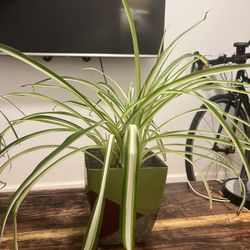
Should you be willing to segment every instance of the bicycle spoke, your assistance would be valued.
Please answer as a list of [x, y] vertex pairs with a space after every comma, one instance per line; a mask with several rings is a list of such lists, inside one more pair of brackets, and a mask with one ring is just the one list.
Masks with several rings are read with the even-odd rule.
[[[227, 165], [230, 163], [236, 170], [240, 174], [242, 167], [241, 160], [236, 149], [236, 152], [235, 149], [226, 145], [218, 143], [214, 143], [210, 141], [201, 141], [193, 139], [191, 142], [193, 145], [206, 147], [215, 150], [214, 156], [211, 152], [203, 154], [204, 157], [195, 155], [186, 155], [195, 165], [200, 170], [194, 169], [187, 175], [192, 177], [191, 180], [202, 180], [201, 175], [209, 179], [222, 179], [222, 180], [230, 178], [235, 177], [235, 174], [229, 169], [225, 168], [219, 164], [212, 162], [209, 159], [203, 158], [208, 156]], [[212, 115], [210, 111], [203, 111], [196, 114], [190, 127], [190, 130], [197, 130], [208, 131], [214, 133], [216, 138], [226, 139], [227, 134], [219, 123]], [[234, 115], [236, 114], [235, 106], [233, 104], [231, 97], [228, 95], [219, 95], [211, 98], [215, 103], [219, 106], [227, 113]], [[234, 121], [237, 125], [245, 134], [249, 134], [246, 127], [241, 124], [236, 120]], [[247, 120], [244, 112], [241, 107], [238, 113], [240, 119]], [[201, 154], [205, 152], [190, 146], [191, 152]], [[243, 136], [239, 130], [235, 128], [235, 132], [238, 137], [243, 139]], [[187, 172], [193, 168], [186, 160], [186, 168]], [[227, 118], [229, 126], [230, 126], [234, 129], [234, 125], [233, 121], [229, 121]], [[197, 135], [202, 135], [202, 132], [197, 132]], [[221, 154], [222, 158], [218, 156], [218, 153]], [[201, 108], [205, 108], [203, 105]], [[229, 138], [228, 141], [232, 141]], [[202, 174], [199, 173], [201, 170]], [[224, 119], [226, 120], [226, 116]]]
[[[195, 160], [192, 162], [195, 163], [201, 159], [205, 158], [201, 156], [199, 157]], [[204, 156], [209, 156], [213, 153], [211, 152], [207, 154], [204, 154]]]
[[205, 117], [204, 120], [210, 129], [212, 131], [213, 131], [213, 127], [211, 127], [209, 123]]

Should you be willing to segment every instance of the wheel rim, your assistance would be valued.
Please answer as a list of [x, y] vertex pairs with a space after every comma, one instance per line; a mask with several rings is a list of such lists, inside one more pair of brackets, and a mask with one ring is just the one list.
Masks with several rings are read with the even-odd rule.
[[[194, 166], [188, 161], [186, 161], [187, 174], [189, 180], [202, 180], [204, 177], [208, 180], [215, 179], [219, 179], [224, 180], [230, 178], [237, 176], [231, 170], [224, 167], [204, 157], [209, 157], [215, 160], [219, 160], [221, 162], [226, 165], [231, 164], [236, 171], [240, 173], [242, 169], [242, 165], [241, 161], [240, 156], [235, 148], [217, 143], [213, 143], [209, 141], [201, 141], [189, 139], [186, 144], [193, 145], [193, 147], [188, 147], [185, 149], [193, 155], [186, 155], [189, 160], [193, 162]], [[191, 129], [195, 129], [203, 131], [207, 131], [215, 133], [219, 131], [219, 125], [221, 129], [222, 128], [217, 120], [210, 111], [201, 111], [196, 116], [196, 125], [192, 124]], [[225, 110], [227, 104], [232, 102], [227, 99], [222, 99], [220, 100], [216, 100], [216, 104]], [[235, 107], [231, 105], [227, 112], [235, 116]], [[240, 108], [239, 115], [240, 119], [245, 119], [244, 111]], [[246, 128], [242, 124], [238, 122], [237, 126], [246, 133]], [[236, 130], [235, 133], [238, 138], [244, 138], [240, 131]], [[221, 134], [226, 138], [226, 132], [222, 129]], [[232, 122], [228, 121], [228, 123], [232, 128], [233, 126]], [[212, 151], [207, 151], [202, 148], [208, 148]], [[196, 133], [197, 135], [201, 135], [201, 133]], [[231, 139], [227, 139], [229, 141]]]

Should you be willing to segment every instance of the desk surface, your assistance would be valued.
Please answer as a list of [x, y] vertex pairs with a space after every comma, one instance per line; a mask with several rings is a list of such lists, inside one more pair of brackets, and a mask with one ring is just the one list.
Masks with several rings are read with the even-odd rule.
[[[159, 215], [151, 235], [146, 244], [137, 246], [137, 250], [166, 249], [191, 250], [192, 249], [243, 249], [245, 250], [250, 249], [250, 212], [244, 212], [239, 216], [235, 213], [236, 207], [231, 204], [213, 203], [213, 210], [210, 209], [208, 201], [196, 196], [188, 190], [186, 183], [175, 183], [166, 185], [163, 201], [160, 210]], [[18, 217], [18, 226], [19, 250], [80, 250], [83, 236], [85, 232], [89, 214], [89, 211], [84, 190], [80, 189], [69, 189], [65, 190], [33, 191], [27, 198], [20, 210]], [[4, 239], [0, 249], [8, 250], [12, 249], [11, 225], [9, 223], [6, 228]], [[4, 193], [0, 193], [0, 214], [2, 214], [10, 198], [10, 194]], [[198, 189], [202, 189], [202, 183], [195, 183]], [[114, 247], [104, 249], [124, 249]]]

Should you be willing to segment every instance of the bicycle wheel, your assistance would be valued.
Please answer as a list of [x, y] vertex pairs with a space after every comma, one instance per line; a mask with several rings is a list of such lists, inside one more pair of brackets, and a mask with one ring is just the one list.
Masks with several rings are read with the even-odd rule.
[[[202, 180], [203, 175], [207, 180], [218, 179], [223, 180], [234, 177], [236, 176], [232, 171], [210, 160], [201, 156], [206, 156], [224, 163], [230, 162], [237, 171], [242, 177], [245, 177], [245, 171], [241, 162], [240, 156], [235, 148], [231, 146], [222, 145], [209, 141], [204, 141], [193, 139], [186, 139], [186, 157], [185, 164], [187, 177], [189, 181]], [[190, 126], [190, 130], [196, 130], [220, 133], [226, 135], [226, 133], [215, 117], [207, 110], [203, 111], [200, 111], [196, 113]], [[234, 115], [236, 115], [236, 107], [232, 96], [228, 94], [223, 94], [214, 96], [208, 100], [215, 102], [227, 113]], [[246, 114], [243, 108], [241, 107], [237, 109], [237, 116], [243, 120], [247, 120]], [[237, 121], [237, 124], [245, 133], [249, 138], [249, 128]], [[243, 137], [241, 133], [233, 127], [238, 138]], [[206, 151], [202, 147], [210, 148], [213, 151]], [[249, 159], [250, 155], [250, 151], [246, 152], [247, 159]], [[228, 121], [229, 126], [233, 126], [232, 122]], [[205, 104], [200, 107], [206, 109]]]

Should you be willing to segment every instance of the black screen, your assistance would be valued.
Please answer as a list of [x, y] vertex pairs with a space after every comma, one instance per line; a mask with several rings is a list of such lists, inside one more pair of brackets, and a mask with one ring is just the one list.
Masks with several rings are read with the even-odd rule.
[[[131, 37], [125, 12], [121, 0], [0, 0], [0, 42], [8, 45], [27, 53], [42, 54], [78, 54], [82, 55], [97, 54], [133, 54]], [[165, 0], [128, 0], [135, 22], [138, 38], [140, 54], [152, 55], [157, 54], [161, 41], [164, 30]]]

